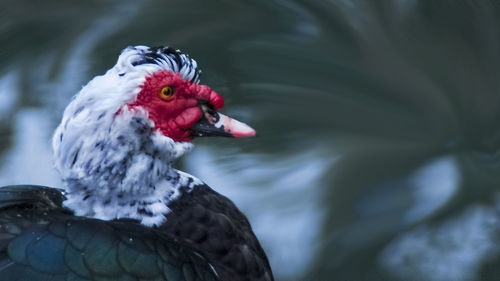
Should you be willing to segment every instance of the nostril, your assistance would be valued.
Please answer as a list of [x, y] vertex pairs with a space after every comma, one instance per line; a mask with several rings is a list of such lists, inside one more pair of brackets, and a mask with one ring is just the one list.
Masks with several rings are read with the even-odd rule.
[[218, 116], [215, 110], [212, 109], [206, 105], [201, 105], [201, 108], [203, 115], [211, 124], [215, 124], [217, 121], [217, 116]]
[[214, 105], [209, 102], [208, 100], [202, 99], [198, 99], [198, 103], [200, 107], [200, 108], [205, 107], [207, 111], [209, 110], [215, 112], [215, 110]]
[[216, 112], [212, 107], [208, 106], [205, 106], [207, 107], [205, 111], [207, 112], [205, 113], [207, 113], [214, 116], [215, 114], [216, 116]]
[[214, 124], [218, 122], [219, 116], [215, 109], [214, 110], [214, 106], [207, 101], [202, 99], [199, 99], [199, 107], [201, 111], [202, 115], [210, 124]]

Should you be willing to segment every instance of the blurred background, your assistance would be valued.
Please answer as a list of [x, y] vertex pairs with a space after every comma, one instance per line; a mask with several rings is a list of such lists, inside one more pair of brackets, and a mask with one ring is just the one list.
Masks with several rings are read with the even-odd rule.
[[224, 96], [226, 101], [224, 112], [253, 126], [258, 132], [257, 137], [248, 139], [197, 139], [196, 149], [177, 163], [178, 167], [198, 177], [233, 200], [248, 216], [269, 257], [277, 280], [345, 281], [368, 280], [429, 280], [433, 281], [500, 280], [500, 83], [500, 5], [497, 1], [449, 0], [434, 1], [278, 0], [148, 0], [144, 1], [118, 0], [56, 1], [0, 0], [0, 181], [1, 185], [26, 183], [60, 186], [59, 178], [52, 166], [50, 139], [68, 101], [91, 78], [113, 66], [121, 50], [128, 45], [168, 45], [182, 50], [197, 60], [203, 70], [202, 81]]

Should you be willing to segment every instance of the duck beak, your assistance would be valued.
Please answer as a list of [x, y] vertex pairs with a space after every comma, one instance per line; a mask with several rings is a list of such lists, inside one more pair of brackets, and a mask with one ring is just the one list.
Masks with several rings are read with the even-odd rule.
[[197, 137], [208, 136], [238, 137], [250, 137], [256, 134], [255, 130], [249, 126], [241, 122], [220, 113], [214, 110], [209, 106], [207, 104], [201, 103], [200, 108], [202, 112], [202, 118], [195, 123], [190, 129], [193, 136]]

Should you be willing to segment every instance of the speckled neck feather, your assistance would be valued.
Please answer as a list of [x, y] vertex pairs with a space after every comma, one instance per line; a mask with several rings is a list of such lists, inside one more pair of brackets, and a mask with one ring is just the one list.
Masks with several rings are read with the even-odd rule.
[[122, 218], [139, 219], [143, 225], [160, 225], [169, 211], [168, 205], [183, 192], [188, 192], [201, 182], [192, 176], [172, 168], [172, 162], [193, 146], [189, 143], [175, 141], [153, 130], [154, 125], [145, 111], [128, 109], [126, 105], [135, 100], [146, 77], [159, 70], [168, 70], [179, 72], [185, 79], [198, 82], [199, 74], [195, 61], [176, 51], [169, 49], [150, 48], [143, 46], [125, 48], [120, 56], [116, 65], [104, 75], [94, 78], [77, 94], [66, 109], [61, 123], [55, 132], [53, 143], [55, 166], [60, 173], [65, 184], [67, 200], [63, 203], [78, 215], [107, 220]]

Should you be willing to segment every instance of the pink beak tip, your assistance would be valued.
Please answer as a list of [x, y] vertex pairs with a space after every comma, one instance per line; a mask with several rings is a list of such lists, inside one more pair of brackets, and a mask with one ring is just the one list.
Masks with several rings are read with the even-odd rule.
[[227, 133], [231, 134], [234, 137], [251, 137], [256, 135], [256, 131], [252, 128], [244, 123], [241, 122], [232, 118], [226, 116], [222, 114], [219, 114], [220, 117], [223, 125]]
[[256, 131], [253, 129], [249, 127], [248, 126], [248, 130], [244, 131], [231, 132], [231, 134], [235, 137], [251, 137], [256, 135]]

